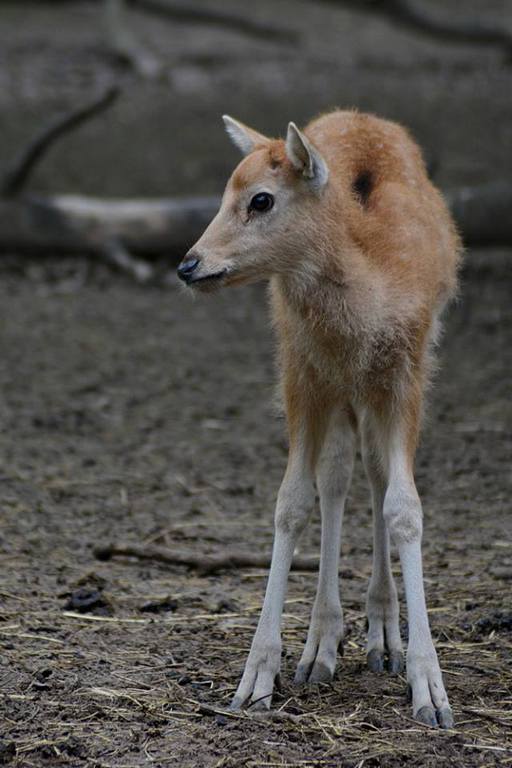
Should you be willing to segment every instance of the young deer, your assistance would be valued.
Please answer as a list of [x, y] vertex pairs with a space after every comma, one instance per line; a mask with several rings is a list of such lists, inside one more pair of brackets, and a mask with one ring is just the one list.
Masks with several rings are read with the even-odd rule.
[[449, 729], [453, 720], [429, 626], [422, 579], [422, 508], [412, 476], [423, 402], [441, 310], [455, 291], [460, 242], [442, 197], [429, 181], [419, 149], [401, 126], [355, 111], [337, 111], [314, 120], [303, 132], [290, 122], [285, 141], [270, 139], [228, 116], [224, 118], [228, 134], [245, 156], [230, 178], [218, 214], [178, 267], [179, 276], [193, 289], [206, 290], [270, 279], [272, 312], [280, 343], [279, 361], [289, 433], [288, 464], [277, 500], [272, 560], [263, 607], [244, 672], [231, 706], [236, 709], [249, 700], [268, 709], [281, 656], [280, 625], [292, 555], [315, 501], [315, 480], [320, 498], [322, 530], [318, 586], [305, 647], [296, 672], [296, 683], [328, 681], [333, 677], [338, 647], [344, 635], [338, 583], [339, 552], [343, 510], [351, 477], [357, 435], [361, 436], [364, 464], [371, 487], [374, 525], [373, 569], [367, 596], [368, 633], [367, 660], [371, 671], [383, 671], [385, 654], [390, 672], [399, 673], [403, 667], [397, 594], [390, 563], [390, 537], [398, 548], [408, 609], [407, 677], [412, 693], [413, 713], [420, 722]]

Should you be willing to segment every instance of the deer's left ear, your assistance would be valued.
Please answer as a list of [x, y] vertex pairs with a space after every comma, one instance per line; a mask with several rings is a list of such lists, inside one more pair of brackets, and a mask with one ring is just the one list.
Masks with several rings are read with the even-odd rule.
[[260, 133], [227, 115], [223, 115], [224, 124], [227, 132], [233, 142], [244, 155], [250, 154], [257, 146], [264, 146], [269, 143], [269, 139]]
[[327, 183], [328, 177], [328, 168], [321, 154], [309, 141], [293, 122], [289, 122], [286, 141], [286, 153], [288, 158], [296, 170], [312, 182], [316, 188], [321, 188]]

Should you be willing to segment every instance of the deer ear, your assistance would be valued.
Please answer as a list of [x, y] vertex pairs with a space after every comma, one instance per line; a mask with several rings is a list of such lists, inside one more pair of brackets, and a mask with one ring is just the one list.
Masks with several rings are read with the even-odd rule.
[[235, 144], [245, 156], [250, 153], [259, 145], [264, 145], [268, 143], [269, 139], [263, 135], [227, 115], [222, 115], [226, 130], [234, 144]]
[[324, 186], [328, 179], [328, 168], [322, 156], [319, 152], [309, 141], [293, 122], [289, 122], [286, 141], [286, 153], [288, 158], [296, 170], [313, 183], [316, 188], [320, 188]]

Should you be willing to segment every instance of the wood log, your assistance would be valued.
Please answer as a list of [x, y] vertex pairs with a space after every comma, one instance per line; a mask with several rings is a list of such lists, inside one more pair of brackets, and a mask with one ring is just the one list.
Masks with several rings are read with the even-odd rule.
[[120, 242], [128, 251], [150, 257], [172, 254], [179, 257], [190, 247], [218, 210], [220, 199], [215, 197], [204, 197], [146, 200], [109, 200], [68, 195], [48, 197], [31, 197], [0, 200], [0, 251], [7, 252], [40, 253], [96, 253], [104, 250], [105, 244], [112, 241]]
[[[115, 200], [68, 195], [48, 197], [25, 197], [0, 200], [0, 252], [44, 253], [49, 254], [104, 253], [106, 243], [113, 242], [121, 244], [128, 252], [151, 258], [164, 255], [178, 260], [197, 239], [216, 213], [220, 204], [220, 197], [203, 197]], [[447, 191], [446, 196], [466, 246], [512, 246], [512, 184], [504, 180], [472, 187], [464, 187]]]

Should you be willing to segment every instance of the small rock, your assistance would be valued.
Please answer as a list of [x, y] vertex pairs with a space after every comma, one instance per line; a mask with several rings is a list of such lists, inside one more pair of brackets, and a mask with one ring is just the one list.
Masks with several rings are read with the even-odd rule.
[[237, 603], [233, 600], [226, 596], [215, 596], [205, 602], [208, 612], [216, 614], [223, 613], [232, 613], [237, 611], [238, 609]]
[[48, 682], [49, 678], [52, 676], [53, 672], [50, 668], [45, 668], [35, 673], [34, 679], [32, 683], [32, 688], [39, 690], [46, 690], [50, 688], [50, 684]]
[[109, 604], [100, 590], [96, 589], [90, 589], [86, 587], [82, 587], [72, 592], [64, 607], [65, 609], [82, 613], [100, 613], [104, 615], [111, 612]]
[[178, 601], [167, 596], [162, 598], [148, 601], [141, 605], [139, 609], [142, 612], [154, 613], [167, 612], [173, 612], [177, 610], [178, 606]]
[[500, 611], [496, 611], [488, 617], [484, 617], [478, 620], [475, 624], [475, 628], [481, 633], [487, 634], [493, 631], [501, 632], [506, 631], [512, 631], [512, 613], [507, 614]]
[[0, 740], [0, 764], [6, 764], [12, 761], [15, 756], [17, 752], [15, 742], [11, 741]]
[[59, 751], [68, 755], [72, 757], [78, 757], [83, 758], [87, 753], [86, 749], [82, 742], [76, 737], [72, 735], [58, 744]]

